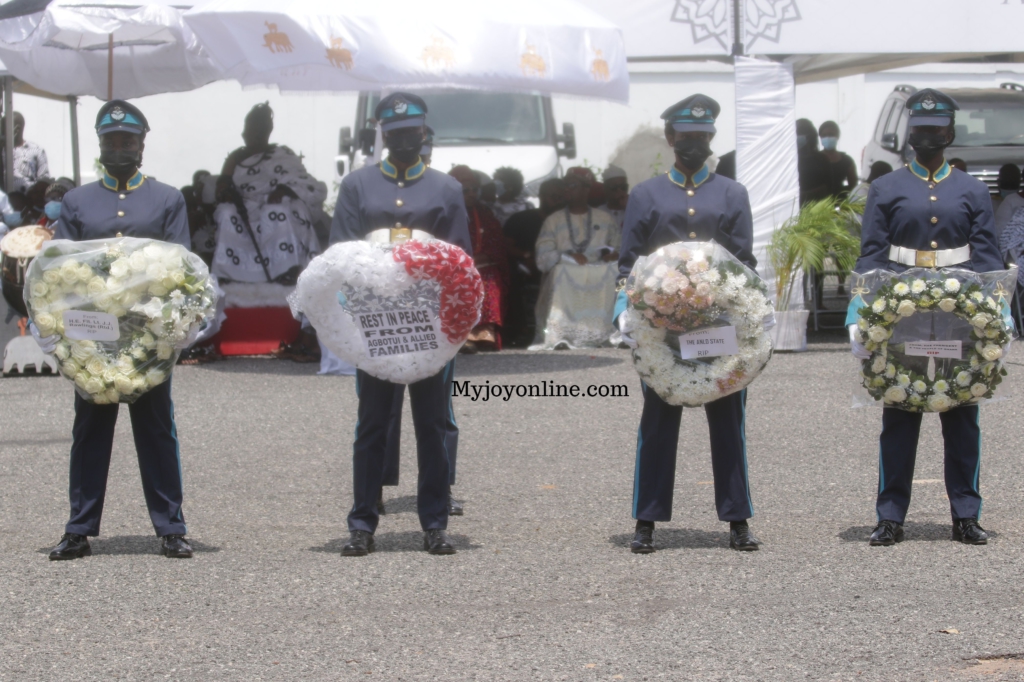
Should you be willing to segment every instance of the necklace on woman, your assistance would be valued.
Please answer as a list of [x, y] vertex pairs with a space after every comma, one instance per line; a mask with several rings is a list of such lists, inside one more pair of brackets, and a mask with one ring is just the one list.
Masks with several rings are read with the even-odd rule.
[[589, 246], [593, 236], [592, 227], [592, 209], [588, 207], [586, 216], [584, 239], [581, 243], [576, 240], [573, 232], [572, 215], [567, 207], [565, 212], [567, 223], [568, 233], [573, 247], [576, 253], [584, 253]]

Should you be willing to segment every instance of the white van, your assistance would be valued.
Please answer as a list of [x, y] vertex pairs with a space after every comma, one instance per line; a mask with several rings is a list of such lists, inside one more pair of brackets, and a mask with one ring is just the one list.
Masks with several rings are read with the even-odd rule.
[[[445, 173], [458, 164], [492, 175], [498, 167], [510, 166], [522, 172], [527, 193], [535, 197], [542, 181], [563, 175], [559, 158], [575, 159], [576, 147], [574, 125], [564, 122], [561, 135], [556, 132], [550, 96], [538, 94], [508, 93], [463, 90], [427, 90], [413, 92], [424, 99], [428, 106], [427, 123], [435, 132], [431, 167]], [[361, 167], [372, 160], [376, 135], [374, 111], [380, 99], [380, 93], [360, 93], [354, 130], [346, 127], [341, 129], [336, 167], [338, 182], [348, 172]]]

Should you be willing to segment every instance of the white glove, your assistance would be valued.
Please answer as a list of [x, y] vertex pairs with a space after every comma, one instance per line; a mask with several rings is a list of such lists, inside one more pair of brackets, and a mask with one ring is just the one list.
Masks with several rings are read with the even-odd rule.
[[848, 326], [850, 338], [851, 352], [857, 359], [864, 360], [870, 359], [871, 354], [858, 339], [859, 334], [857, 324], [852, 324]]
[[197, 324], [192, 326], [186, 338], [174, 345], [175, 350], [185, 350], [194, 344], [202, 329], [206, 327], [205, 319], [202, 324]]
[[622, 342], [626, 344], [629, 348], [633, 350], [637, 349], [638, 345], [635, 339], [630, 335], [634, 328], [633, 326], [626, 323], [627, 313], [622, 313], [616, 321], [616, 325], [619, 329], [622, 338]]
[[30, 322], [29, 328], [31, 334], [43, 353], [47, 355], [53, 355], [60, 337], [55, 334], [43, 338], [34, 322]]

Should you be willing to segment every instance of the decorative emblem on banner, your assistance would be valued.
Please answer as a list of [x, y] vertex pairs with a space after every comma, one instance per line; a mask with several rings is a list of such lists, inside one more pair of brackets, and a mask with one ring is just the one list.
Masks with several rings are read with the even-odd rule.
[[676, 0], [675, 7], [670, 19], [673, 22], [690, 24], [693, 44], [698, 44], [708, 40], [715, 40], [724, 50], [728, 50], [731, 40], [729, 35], [730, 29], [728, 10], [731, 0]]
[[520, 69], [525, 76], [545, 77], [547, 70], [547, 66], [545, 61], [542, 56], [537, 53], [535, 46], [527, 42], [525, 52], [521, 55], [520, 62]]
[[760, 37], [773, 42], [778, 43], [780, 38], [782, 23], [798, 21], [802, 18], [795, 0], [757, 0], [759, 1], [746, 4], [747, 9], [745, 17], [745, 37], [746, 47], [748, 51]]
[[265, 41], [264, 46], [273, 53], [285, 52], [290, 53], [293, 51], [293, 46], [287, 34], [279, 31], [276, 23], [272, 23], [264, 21], [269, 33], [264, 34]]
[[333, 66], [347, 70], [351, 70], [353, 66], [353, 60], [351, 52], [347, 49], [343, 48], [343, 38], [331, 36], [330, 45], [326, 51], [326, 56], [328, 60]]
[[592, 63], [591, 70], [591, 74], [595, 80], [602, 81], [606, 81], [610, 80], [610, 70], [608, 62], [603, 57], [603, 51], [599, 49], [594, 49], [595, 57]]
[[441, 68], [450, 69], [456, 64], [456, 57], [453, 49], [445, 41], [443, 37], [434, 34], [431, 38], [431, 44], [423, 48], [421, 59], [425, 66], [429, 68]]

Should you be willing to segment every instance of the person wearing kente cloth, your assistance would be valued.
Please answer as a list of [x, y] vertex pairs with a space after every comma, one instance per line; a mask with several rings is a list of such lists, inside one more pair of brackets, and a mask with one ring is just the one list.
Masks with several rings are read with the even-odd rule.
[[[153, 239], [178, 244], [188, 249], [190, 245], [186, 203], [179, 190], [151, 179], [140, 172], [148, 124], [141, 110], [125, 101], [113, 100], [100, 107], [96, 121], [103, 171], [99, 181], [68, 191], [63, 198], [54, 238], [76, 241], [129, 237]], [[169, 558], [188, 558], [192, 556], [182, 509], [183, 493], [180, 452], [171, 393], [170, 378], [128, 405], [146, 503], [156, 534], [162, 538], [161, 552]], [[98, 405], [88, 402], [76, 393], [70, 464], [70, 517], [61, 541], [48, 555], [51, 560], [75, 559], [91, 553], [88, 537], [99, 533], [115, 427], [119, 410], [119, 404]], [[57, 337], [40, 338], [33, 324], [33, 332], [45, 353], [52, 351]], [[186, 340], [181, 347], [189, 345], [195, 336]]]
[[[623, 286], [637, 259], [671, 243], [682, 242], [706, 242], [714, 240], [752, 270], [757, 264], [752, 252], [753, 234], [751, 210], [746, 189], [737, 182], [710, 172], [707, 165], [720, 107], [716, 101], [698, 93], [668, 108], [663, 114], [666, 140], [675, 153], [675, 165], [666, 173], [639, 184], [631, 192], [626, 210], [619, 268], [620, 288], [614, 313], [617, 323], [628, 304]], [[679, 430], [683, 407], [667, 404], [650, 388], [642, 384], [644, 405], [638, 432], [632, 513], [637, 525], [630, 549], [635, 553], [655, 552], [653, 539], [655, 522], [671, 520]], [[753, 514], [748, 478], [745, 427], [746, 389], [703, 405], [709, 425], [716, 508], [719, 519], [730, 523], [730, 548], [743, 551], [757, 550], [760, 544], [746, 522]], [[627, 328], [623, 330], [624, 342], [636, 348]]]
[[[426, 104], [416, 95], [398, 92], [381, 99], [375, 112], [389, 156], [380, 163], [354, 171], [342, 181], [330, 236], [332, 243], [365, 239], [373, 231], [390, 228], [394, 235], [409, 235], [413, 229], [426, 232], [438, 239], [460, 247], [471, 256], [472, 250], [462, 189], [459, 182], [443, 173], [426, 167], [419, 155], [425, 139]], [[419, 465], [417, 508], [424, 535], [424, 547], [432, 554], [451, 554], [456, 551], [448, 537], [450, 462], [446, 447], [446, 423], [450, 407], [448, 386], [455, 366], [451, 361], [436, 375], [409, 385]], [[353, 459], [354, 503], [347, 520], [351, 538], [341, 552], [348, 556], [362, 556], [374, 550], [374, 535], [379, 519], [376, 502], [383, 482], [388, 427], [397, 385], [359, 371], [356, 384], [359, 403]]]
[[[855, 274], [880, 269], [901, 272], [911, 267], [959, 268], [981, 272], [1005, 269], [995, 239], [992, 203], [987, 186], [967, 173], [951, 168], [944, 158], [944, 149], [954, 142], [956, 101], [938, 90], [922, 89], [909, 98], [905, 106], [909, 110], [908, 141], [917, 156], [909, 165], [876, 179], [870, 186], [863, 219], [861, 255], [855, 266]], [[986, 544], [988, 536], [979, 524], [982, 501], [979, 488], [981, 434], [978, 405], [959, 407], [939, 414], [944, 441], [944, 476], [953, 520], [952, 539], [967, 544]], [[870, 545], [891, 545], [904, 540], [903, 526], [909, 505], [922, 414], [884, 407], [879, 452], [879, 482], [876, 506], [878, 522], [869, 539]], [[870, 358], [870, 353], [855, 338], [857, 310], [865, 304], [858, 294], [851, 302], [847, 316], [853, 354], [861, 360]]]

